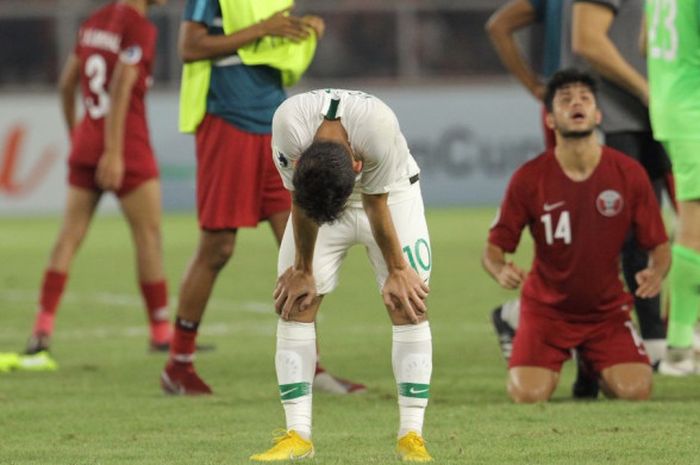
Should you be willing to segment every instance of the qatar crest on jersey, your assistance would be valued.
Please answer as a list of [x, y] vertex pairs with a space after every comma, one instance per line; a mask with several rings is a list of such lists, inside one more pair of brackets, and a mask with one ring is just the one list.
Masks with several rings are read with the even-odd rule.
[[614, 190], [605, 190], [599, 194], [596, 200], [596, 206], [599, 213], [606, 217], [611, 217], [615, 216], [621, 212], [624, 204], [623, 198], [620, 193]]

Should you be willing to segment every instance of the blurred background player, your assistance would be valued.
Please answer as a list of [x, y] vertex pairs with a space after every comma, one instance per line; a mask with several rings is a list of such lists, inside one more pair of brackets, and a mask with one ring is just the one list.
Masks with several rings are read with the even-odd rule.
[[[130, 227], [136, 252], [137, 272], [150, 323], [150, 343], [152, 349], [167, 350], [170, 338], [167, 310], [167, 290], [164, 276], [161, 239], [161, 198], [157, 164], [150, 143], [146, 120], [144, 98], [150, 78], [155, 49], [156, 28], [145, 16], [150, 4], [164, 5], [168, 0], [120, 0], [98, 9], [81, 26], [75, 48], [64, 65], [59, 84], [63, 112], [71, 142], [71, 150], [69, 158], [68, 192], [62, 226], [50, 256], [40, 292], [39, 307], [33, 331], [26, 348], [26, 354], [38, 354], [48, 349], [58, 305], [66, 284], [71, 263], [86, 233], [104, 190], [114, 192]], [[85, 115], [78, 124], [75, 101], [78, 84], [82, 91]]]
[[[282, 38], [297, 42], [315, 41], [323, 35], [325, 22], [318, 16], [295, 17], [287, 11], [277, 12], [270, 7], [281, 3], [257, 1], [257, 10], [271, 10], [265, 20], [245, 16], [251, 12], [249, 0], [187, 0], [179, 38], [179, 53], [186, 64], [181, 97], [192, 91], [201, 93], [203, 115], [195, 115], [195, 124], [186, 130], [196, 132], [197, 174], [197, 206], [200, 229], [199, 245], [182, 281], [170, 358], [161, 376], [161, 386], [165, 392], [173, 394], [210, 394], [212, 389], [196, 374], [193, 363], [198, 328], [217, 277], [232, 255], [238, 228], [257, 226], [260, 221], [268, 221], [276, 239], [280, 243], [288, 218], [291, 202], [274, 165], [270, 144], [271, 123], [274, 112], [285, 97], [282, 74], [279, 69], [266, 65], [248, 66], [243, 61], [239, 49], [267, 38], [274, 38], [285, 48]], [[319, 365], [316, 369], [318, 389], [336, 393], [347, 393], [365, 390], [363, 385], [333, 377]], [[188, 72], [203, 63], [207, 66], [204, 81], [187, 80]], [[223, 27], [235, 19], [246, 26], [226, 34]], [[193, 109], [181, 105], [181, 123]], [[308, 59], [314, 57], [312, 47]]]
[[667, 339], [668, 353], [659, 368], [660, 373], [681, 376], [698, 373], [693, 356], [693, 328], [696, 323], [700, 306], [700, 3], [696, 0], [672, 0], [664, 2], [651, 0], [646, 4], [647, 45], [646, 49], [649, 69], [652, 123], [655, 138], [663, 142], [673, 162], [673, 171], [677, 184], [678, 220], [674, 244], [672, 250], [672, 264], [670, 278], [670, 308]]
[[[647, 106], [648, 94], [644, 58], [639, 54], [638, 35], [628, 33], [641, 27], [642, 0], [606, 0], [601, 2], [584, 0], [567, 0], [554, 2], [546, 0], [514, 0], [495, 13], [488, 25], [490, 35], [504, 63], [535, 95], [542, 93], [541, 82], [520, 52], [513, 36], [514, 31], [540, 20], [545, 28], [543, 67], [545, 74], [555, 71], [552, 67], [584, 62], [600, 76], [599, 104], [604, 116], [601, 126], [607, 145], [640, 161], [647, 171], [660, 204], [664, 186], [673, 200], [673, 183], [670, 173], [670, 162], [662, 146], [652, 138]], [[661, 316], [660, 296], [644, 300], [636, 296], [635, 274], [646, 266], [648, 255], [634, 242], [634, 236], [632, 232], [622, 252], [622, 263], [626, 284], [635, 297], [635, 308], [641, 332], [652, 364], [657, 366], [665, 351], [665, 325]], [[518, 321], [519, 309], [517, 301], [510, 301], [493, 311], [492, 318], [498, 334], [503, 356], [508, 359]], [[574, 386], [574, 396], [595, 397], [597, 391], [591, 381], [579, 376]]]
[[[658, 294], [670, 262], [668, 241], [654, 194], [642, 167], [622, 154], [599, 144], [594, 131], [601, 119], [595, 95], [595, 82], [590, 75], [571, 69], [557, 72], [548, 84], [545, 100], [548, 109], [547, 122], [557, 134], [556, 147], [522, 166], [512, 177], [495, 224], [491, 229], [483, 259], [484, 268], [506, 289], [518, 289], [523, 282], [520, 320], [509, 365], [508, 393], [515, 402], [539, 402], [548, 400], [556, 387], [562, 364], [576, 348], [579, 357], [600, 379], [602, 389], [608, 396], [626, 399], [647, 399], [651, 393], [652, 371], [642, 342], [636, 334], [629, 315], [632, 298], [624, 289], [618, 276], [620, 252], [629, 231], [634, 231], [640, 244], [650, 252], [647, 267], [636, 274], [637, 295], [643, 299]], [[522, 231], [528, 225], [535, 244], [535, 259], [528, 275], [504, 256], [516, 250]]]
[[[553, 131], [548, 128], [544, 120], [546, 112], [543, 101], [546, 87], [546, 81], [561, 67], [571, 63], [571, 50], [569, 21], [573, 0], [511, 0], [496, 11], [489, 19], [486, 29], [493, 45], [503, 64], [542, 105], [542, 125], [546, 148], [552, 148], [556, 140]], [[544, 34], [540, 57], [527, 57], [523, 52], [516, 39], [515, 35], [518, 31], [529, 28], [536, 24], [541, 25]], [[531, 58], [541, 59], [541, 75], [535, 71]]]
[[292, 96], [276, 111], [273, 122], [273, 150], [286, 188], [293, 192], [292, 214], [280, 248], [277, 285], [274, 292], [275, 308], [279, 314], [275, 365], [281, 398], [286, 418], [286, 433], [279, 436], [271, 449], [250, 458], [256, 461], [281, 461], [314, 457], [314, 449], [311, 441], [313, 378], [316, 355], [315, 321], [324, 296], [333, 291], [339, 282], [340, 269], [349, 249], [356, 244], [365, 247], [392, 324], [392, 365], [398, 393], [399, 427], [396, 452], [401, 460], [423, 462], [432, 460], [424, 444], [422, 433], [425, 412], [428, 402], [432, 369], [432, 339], [425, 302], [432, 267], [429, 238], [419, 180], [419, 168], [410, 152], [394, 112], [378, 98], [360, 91], [325, 89]]

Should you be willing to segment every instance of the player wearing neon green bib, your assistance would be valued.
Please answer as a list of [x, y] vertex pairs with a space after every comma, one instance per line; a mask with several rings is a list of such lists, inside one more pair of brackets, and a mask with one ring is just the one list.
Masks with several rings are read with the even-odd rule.
[[678, 217], [678, 229], [672, 255], [672, 265], [670, 278], [671, 304], [667, 338], [669, 349], [668, 358], [661, 363], [660, 372], [675, 375], [689, 375], [697, 372], [692, 352], [693, 332], [700, 306], [700, 0], [646, 0], [647, 28], [647, 48], [650, 91], [650, 111], [655, 138], [664, 142], [673, 163], [673, 172], [677, 181]]

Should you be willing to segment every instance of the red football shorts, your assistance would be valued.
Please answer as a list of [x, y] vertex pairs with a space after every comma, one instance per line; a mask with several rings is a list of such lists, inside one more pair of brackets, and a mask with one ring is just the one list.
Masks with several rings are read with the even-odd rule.
[[521, 298], [521, 312], [519, 325], [516, 332], [509, 367], [528, 366], [542, 367], [559, 373], [563, 362], [570, 358], [572, 349], [577, 349], [579, 355], [598, 373], [611, 366], [624, 363], [649, 363], [641, 338], [637, 334], [628, 313], [622, 312], [605, 320], [596, 322], [574, 322], [562, 319], [554, 319], [537, 312], [536, 308], [537, 304]]
[[[69, 163], [68, 181], [69, 185], [76, 187], [94, 191], [101, 192], [102, 190], [98, 185], [95, 178], [97, 167], [95, 166]], [[158, 177], [158, 170], [155, 161], [152, 164], [139, 171], [125, 171], [121, 187], [114, 193], [117, 197], [122, 198], [133, 191], [145, 182]]]
[[197, 165], [197, 204], [200, 227], [205, 230], [222, 230], [243, 227], [255, 227], [261, 221], [276, 213], [291, 210], [291, 198], [289, 192], [285, 189], [272, 159], [271, 138], [269, 134], [254, 134], [242, 131], [218, 117], [207, 114], [197, 130], [196, 139]]

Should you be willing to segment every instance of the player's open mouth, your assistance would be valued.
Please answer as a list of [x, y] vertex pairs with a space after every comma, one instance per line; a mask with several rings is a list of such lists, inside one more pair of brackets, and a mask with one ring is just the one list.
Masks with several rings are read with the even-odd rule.
[[572, 119], [577, 122], [580, 122], [585, 120], [585, 114], [582, 112], [576, 112], [572, 114]]

